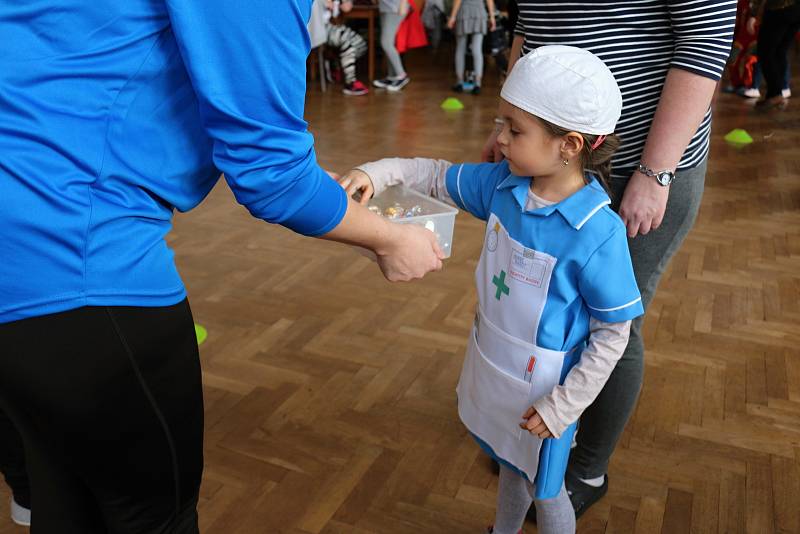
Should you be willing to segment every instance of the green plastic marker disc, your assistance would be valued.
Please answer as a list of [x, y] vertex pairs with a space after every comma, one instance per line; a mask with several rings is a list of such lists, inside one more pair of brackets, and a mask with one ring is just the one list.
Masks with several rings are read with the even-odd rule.
[[447, 111], [453, 111], [462, 110], [464, 107], [463, 103], [458, 99], [454, 97], [450, 97], [442, 101], [441, 108]]
[[206, 329], [202, 325], [194, 324], [197, 341], [198, 346], [202, 344], [206, 339], [208, 334]]
[[734, 129], [724, 136], [724, 140], [729, 143], [737, 145], [745, 145], [753, 143], [753, 139], [748, 132], [743, 129]]

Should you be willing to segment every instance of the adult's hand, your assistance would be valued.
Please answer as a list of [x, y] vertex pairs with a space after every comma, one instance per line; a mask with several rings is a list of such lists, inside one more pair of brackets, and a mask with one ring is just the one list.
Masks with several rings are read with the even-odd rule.
[[500, 131], [498, 128], [494, 128], [487, 139], [481, 153], [481, 161], [484, 162], [497, 163], [501, 162], [504, 158], [497, 141]]
[[389, 229], [386, 245], [376, 248], [377, 262], [386, 279], [393, 282], [417, 279], [432, 271], [437, 271], [441, 269], [444, 255], [439, 246], [434, 233], [420, 226], [409, 224], [397, 224], [386, 221]]
[[659, 227], [663, 219], [669, 195], [669, 187], [665, 187], [658, 184], [655, 179], [635, 171], [625, 189], [619, 210], [619, 214], [627, 229], [628, 237], [633, 238], [639, 235], [645, 235]]
[[392, 222], [372, 212], [348, 197], [348, 206], [344, 217], [336, 227], [320, 238], [357, 246], [372, 252], [386, 279], [390, 281], [406, 281], [421, 278], [430, 271], [440, 270], [444, 256], [433, 233], [422, 227], [411, 224], [400, 224]]
[[748, 17], [748, 19], [746, 25], [747, 32], [751, 35], [756, 35], [757, 22], [757, 18], [755, 17]]

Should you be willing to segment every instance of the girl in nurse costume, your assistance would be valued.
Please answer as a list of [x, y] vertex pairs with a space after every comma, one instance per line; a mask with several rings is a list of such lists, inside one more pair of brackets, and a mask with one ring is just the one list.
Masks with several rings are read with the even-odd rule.
[[459, 416], [482, 448], [501, 464], [495, 524], [489, 532], [515, 534], [520, 530], [531, 501], [535, 502], [540, 534], [575, 532], [574, 511], [563, 484], [570, 446], [578, 418], [600, 392], [627, 344], [631, 320], [644, 313], [628, 250], [626, 231], [621, 219], [610, 208], [605, 181], [610, 171], [610, 159], [620, 142], [613, 133], [621, 112], [622, 98], [611, 72], [600, 59], [585, 50], [564, 46], [542, 46], [518, 60], [502, 89], [498, 121], [499, 139], [505, 159], [502, 163], [458, 164], [432, 159], [386, 159], [357, 167], [339, 180], [350, 195], [360, 190], [364, 202], [390, 185], [402, 184], [443, 200], [487, 222], [483, 249], [476, 272], [478, 303], [476, 317], [457, 389]]

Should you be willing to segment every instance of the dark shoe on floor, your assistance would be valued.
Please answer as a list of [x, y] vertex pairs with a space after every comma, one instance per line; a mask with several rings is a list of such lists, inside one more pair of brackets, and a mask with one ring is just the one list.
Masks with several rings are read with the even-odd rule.
[[[604, 480], [602, 485], [598, 487], [592, 486], [583, 482], [577, 477], [567, 472], [565, 478], [565, 486], [567, 491], [575, 513], [576, 519], [581, 517], [585, 511], [602, 498], [608, 492], [608, 476], [604, 475]], [[534, 523], [537, 522], [535, 505], [532, 504], [527, 513], [527, 518]]]
[[481, 91], [481, 87], [479, 85], [475, 85], [472, 90], [471, 93], [474, 95], [479, 95]]
[[410, 82], [410, 78], [407, 76], [399, 79], [392, 80], [390, 84], [385, 88], [389, 91], [394, 92], [399, 92]]
[[788, 100], [781, 95], [778, 95], [773, 97], [764, 99], [759, 101], [755, 103], [756, 109], [764, 111], [775, 109], [780, 110], [784, 110], [788, 105]]
[[452, 90], [457, 93], [463, 93], [464, 91], [464, 86], [462, 82], [459, 82], [452, 86]]
[[370, 91], [361, 81], [357, 80], [353, 82], [345, 85], [342, 91], [345, 95], [356, 96], [366, 95]]
[[581, 517], [585, 511], [602, 498], [608, 492], [608, 476], [604, 475], [603, 485], [596, 487], [592, 486], [583, 482], [577, 477], [567, 472], [565, 479], [565, 483], [568, 494], [575, 511], [576, 519]]
[[377, 79], [373, 81], [373, 85], [376, 87], [381, 88], [386, 88], [390, 85], [392, 84], [393, 80], [390, 78], [384, 78], [382, 79]]

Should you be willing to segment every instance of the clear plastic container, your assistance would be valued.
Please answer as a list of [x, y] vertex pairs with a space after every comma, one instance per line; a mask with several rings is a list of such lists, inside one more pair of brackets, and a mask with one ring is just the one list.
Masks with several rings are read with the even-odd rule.
[[450, 258], [451, 252], [455, 219], [458, 209], [428, 196], [400, 185], [396, 185], [388, 188], [378, 196], [370, 200], [369, 205], [377, 207], [382, 213], [388, 208], [397, 204], [408, 210], [416, 205], [422, 207], [422, 214], [417, 216], [392, 218], [392, 222], [403, 224], [414, 224], [422, 226], [435, 233], [446, 258]]

